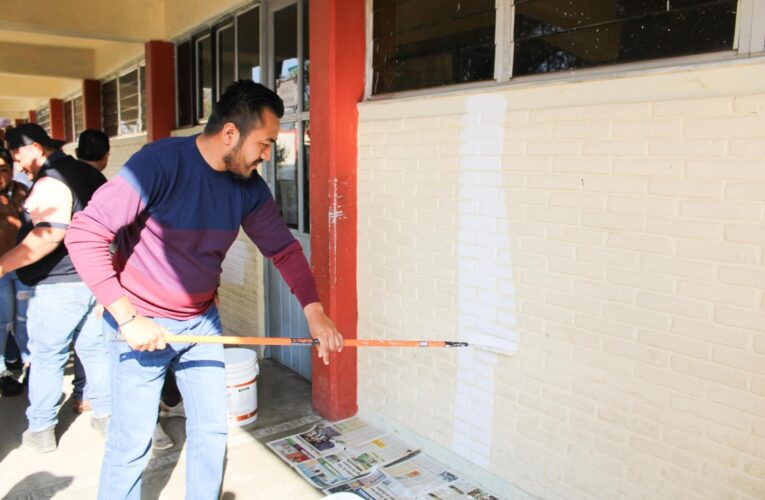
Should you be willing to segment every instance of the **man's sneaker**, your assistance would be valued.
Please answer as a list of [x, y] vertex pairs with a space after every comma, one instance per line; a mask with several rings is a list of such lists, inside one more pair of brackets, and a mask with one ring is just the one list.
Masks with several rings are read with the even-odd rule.
[[0, 395], [6, 397], [19, 396], [23, 391], [23, 385], [15, 378], [11, 372], [7, 370], [3, 370], [0, 374]]
[[161, 426], [159, 422], [157, 422], [153, 433], [152, 440], [152, 448], [156, 450], [165, 450], [170, 449], [174, 447], [174, 443], [170, 437], [166, 433]]
[[28, 446], [38, 453], [46, 453], [54, 451], [57, 449], [57, 445], [55, 436], [54, 427], [51, 427], [42, 431], [35, 432], [29, 431], [24, 432], [22, 440], [24, 445]]
[[88, 411], [92, 409], [89, 400], [75, 399], [73, 400], [72, 411], [76, 414], [81, 414]]
[[99, 432], [104, 439], [107, 439], [108, 435], [108, 429], [110, 418], [109, 416], [101, 418], [95, 418], [95, 417], [91, 419], [91, 427]]
[[160, 401], [159, 408], [160, 406], [159, 416], [168, 418], [171, 417], [179, 417], [186, 418], [183, 400], [174, 406], [169, 406], [164, 403]]

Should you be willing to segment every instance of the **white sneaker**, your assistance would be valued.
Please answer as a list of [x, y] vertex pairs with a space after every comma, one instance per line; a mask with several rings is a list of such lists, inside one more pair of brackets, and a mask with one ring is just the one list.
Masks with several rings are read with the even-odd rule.
[[160, 409], [159, 416], [168, 418], [173, 417], [179, 417], [186, 418], [183, 400], [174, 406], [169, 406], [164, 403], [160, 401], [159, 407]]
[[152, 441], [152, 448], [156, 450], [165, 450], [170, 449], [174, 447], [174, 443], [170, 437], [166, 433], [161, 426], [158, 421], [153, 432]]

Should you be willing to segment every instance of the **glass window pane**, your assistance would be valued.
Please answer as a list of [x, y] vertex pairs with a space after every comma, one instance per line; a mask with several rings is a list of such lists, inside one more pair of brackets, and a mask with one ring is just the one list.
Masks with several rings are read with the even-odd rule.
[[140, 130], [145, 132], [146, 128], [146, 121], [147, 117], [146, 106], [146, 80], [145, 76], [146, 70], [144, 65], [139, 68], [140, 97]]
[[220, 85], [218, 91], [219, 96], [223, 93], [228, 85], [234, 81], [235, 75], [235, 40], [234, 29], [233, 24], [217, 31], [217, 50], [219, 74], [219, 81]]
[[118, 77], [119, 87], [119, 135], [131, 134], [139, 132], [139, 96], [138, 71], [137, 69]]
[[50, 135], [51, 131], [50, 130], [49, 107], [47, 105], [36, 110], [36, 123], [46, 130], [46, 132]]
[[298, 138], [294, 122], [281, 123], [281, 128], [275, 146], [276, 165], [275, 184], [275, 199], [285, 223], [292, 228], [298, 229], [298, 185], [297, 172]]
[[79, 96], [74, 99], [74, 137], [78, 138], [80, 133], [84, 130], [84, 126], [83, 103], [82, 96]]
[[298, 66], [297, 41], [297, 5], [292, 5], [274, 13], [274, 61], [275, 91], [283, 99], [285, 108], [285, 115], [296, 113], [299, 93], [297, 78]]
[[102, 113], [104, 132], [110, 137], [115, 137], [118, 133], [118, 113], [117, 90], [117, 79], [113, 79], [106, 82], [102, 85]]
[[309, 75], [310, 50], [309, 33], [309, 1], [305, 1], [303, 4], [303, 46], [304, 68], [303, 111], [309, 110], [309, 106], [310, 88], [309, 84], [310, 80]]
[[197, 93], [196, 100], [198, 104], [198, 120], [204, 120], [208, 118], [212, 110], [213, 100], [213, 72], [211, 39], [209, 34], [197, 40], [196, 45], [197, 87]]
[[622, 62], [629, 62], [732, 49], [736, 15], [737, 0], [696, 1], [686, 0], [619, 0], [611, 2], [593, 2], [589, 0], [571, 0], [567, 2], [552, 0], [517, 0], [515, 8], [515, 43], [512, 73], [516, 76], [598, 66]]
[[251, 79], [261, 84], [260, 51], [260, 22], [259, 17], [260, 9], [257, 7], [242, 14], [237, 17], [237, 39], [238, 61], [238, 79]]
[[303, 218], [304, 222], [303, 233], [310, 233], [310, 202], [309, 183], [310, 179], [309, 175], [310, 169], [310, 147], [311, 143], [310, 138], [310, 121], [305, 121], [303, 124], [303, 205]]
[[191, 41], [178, 44], [176, 53], [177, 75], [177, 91], [178, 113], [177, 119], [179, 127], [190, 126], [194, 124], [192, 82], [193, 84]]
[[372, 92], [376, 94], [493, 79], [495, 43], [495, 0], [375, 0], [373, 10], [373, 73]]

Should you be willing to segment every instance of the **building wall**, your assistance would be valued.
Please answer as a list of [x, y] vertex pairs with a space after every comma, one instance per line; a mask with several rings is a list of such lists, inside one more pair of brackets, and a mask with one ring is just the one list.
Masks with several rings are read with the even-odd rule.
[[765, 97], [763, 60], [649, 71], [580, 81], [520, 83], [479, 91], [367, 102], [360, 105], [358, 298], [360, 338], [471, 340], [513, 355], [482, 349], [368, 349], [359, 351], [359, 407], [393, 420], [530, 493], [545, 498], [765, 498], [765, 201]]

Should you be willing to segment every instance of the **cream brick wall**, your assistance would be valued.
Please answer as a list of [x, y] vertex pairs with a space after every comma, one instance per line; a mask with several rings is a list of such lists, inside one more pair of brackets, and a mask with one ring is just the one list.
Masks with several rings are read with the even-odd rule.
[[[264, 336], [263, 273], [263, 261], [259, 252], [242, 231], [229, 251], [223, 265], [223, 272], [219, 289], [221, 318], [225, 334], [243, 336]], [[146, 144], [146, 134], [124, 138], [112, 138], [110, 142], [111, 146], [110, 159], [104, 173], [108, 179], [113, 178], [119, 170], [133, 154]], [[184, 129], [173, 132], [176, 137], [196, 133], [199, 129]], [[68, 153], [74, 155], [74, 144], [69, 144], [63, 149]]]
[[765, 62], [749, 61], [572, 82], [517, 84], [498, 89], [362, 103], [359, 107], [359, 337], [464, 339], [517, 351], [513, 357], [482, 349], [463, 350], [369, 349], [359, 351], [359, 403], [361, 411], [378, 412], [528, 492], [543, 498], [765, 498], [765, 98]]

